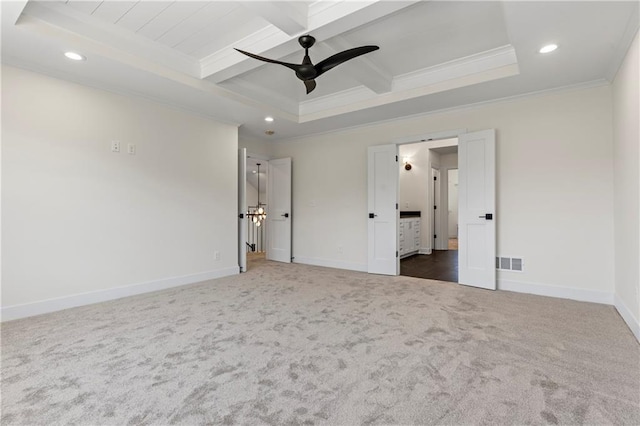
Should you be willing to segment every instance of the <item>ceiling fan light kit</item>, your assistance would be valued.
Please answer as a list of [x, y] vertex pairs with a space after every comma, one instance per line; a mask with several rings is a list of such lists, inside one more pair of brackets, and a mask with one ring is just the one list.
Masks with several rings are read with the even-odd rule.
[[370, 45], [358, 47], [346, 50], [333, 55], [314, 65], [309, 56], [308, 51], [315, 43], [316, 39], [310, 35], [304, 35], [298, 38], [298, 41], [305, 50], [305, 55], [301, 64], [293, 64], [263, 57], [235, 48], [238, 52], [255, 59], [270, 63], [280, 64], [293, 70], [298, 78], [304, 83], [307, 95], [316, 88], [316, 84], [315, 79], [326, 72], [343, 63], [354, 58], [379, 49], [379, 46]]

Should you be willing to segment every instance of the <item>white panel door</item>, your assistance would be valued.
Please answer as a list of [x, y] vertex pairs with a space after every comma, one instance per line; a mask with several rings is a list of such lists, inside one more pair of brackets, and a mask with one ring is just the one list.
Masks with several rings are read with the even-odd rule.
[[368, 273], [391, 275], [398, 275], [399, 270], [398, 247], [398, 212], [397, 208], [398, 186], [398, 180], [397, 145], [382, 145], [368, 148]]
[[269, 160], [268, 165], [267, 190], [267, 243], [266, 258], [269, 260], [291, 263], [291, 158], [284, 158], [282, 159]]
[[247, 179], [246, 172], [246, 161], [247, 159], [246, 148], [239, 149], [238, 162], [238, 236], [238, 260], [240, 272], [246, 272], [246, 268], [247, 258], [246, 254], [247, 232], [247, 219], [246, 215], [247, 211], [246, 194], [246, 183]]
[[459, 212], [459, 283], [472, 286], [496, 290], [496, 272], [495, 265], [496, 247], [495, 204], [495, 130], [491, 129], [459, 136], [458, 154], [459, 158], [459, 185], [458, 190]]

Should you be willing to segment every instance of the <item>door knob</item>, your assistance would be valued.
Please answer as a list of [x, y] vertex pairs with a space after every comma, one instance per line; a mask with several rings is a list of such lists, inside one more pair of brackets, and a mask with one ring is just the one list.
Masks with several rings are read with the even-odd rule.
[[287, 218], [289, 217], [289, 214], [287, 213], [285, 213], [280, 216]]
[[487, 214], [479, 216], [479, 218], [482, 218], [488, 220], [492, 220], [493, 216], [491, 213], [487, 213]]
[[369, 218], [372, 219], [378, 216], [378, 215], [373, 213], [369, 213]]

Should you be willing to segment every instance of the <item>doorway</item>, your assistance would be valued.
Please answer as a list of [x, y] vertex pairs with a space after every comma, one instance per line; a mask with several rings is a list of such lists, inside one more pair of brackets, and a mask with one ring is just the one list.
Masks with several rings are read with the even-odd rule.
[[[400, 209], [400, 275], [458, 283], [457, 225], [458, 221], [457, 201], [457, 179], [458, 156], [457, 137], [439, 140], [419, 142], [399, 146], [399, 154], [405, 164], [410, 161], [412, 168], [400, 167], [399, 189]], [[410, 252], [403, 250], [407, 240], [406, 215], [419, 216], [421, 237], [419, 247]], [[455, 185], [452, 192], [451, 185]]]
[[266, 248], [267, 222], [266, 217], [268, 209], [267, 191], [268, 167], [269, 160], [248, 154], [246, 161], [246, 204], [247, 208], [246, 213], [247, 217], [246, 224], [246, 241], [242, 242], [247, 258], [247, 271], [258, 262], [264, 260], [266, 252]]

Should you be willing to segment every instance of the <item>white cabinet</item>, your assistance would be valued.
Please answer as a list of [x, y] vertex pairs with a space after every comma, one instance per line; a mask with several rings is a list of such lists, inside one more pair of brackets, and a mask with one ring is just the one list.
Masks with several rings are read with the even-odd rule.
[[418, 253], [420, 246], [420, 217], [405, 217], [400, 219], [399, 226], [399, 254], [400, 258]]

